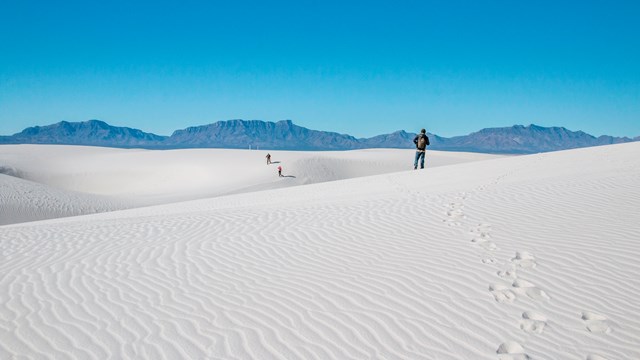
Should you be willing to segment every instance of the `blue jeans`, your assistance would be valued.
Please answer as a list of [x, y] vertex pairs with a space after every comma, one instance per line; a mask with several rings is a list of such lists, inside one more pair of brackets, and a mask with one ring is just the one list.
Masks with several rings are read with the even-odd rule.
[[425, 155], [425, 151], [416, 151], [414, 164], [414, 168], [417, 168], [418, 164], [419, 160], [420, 162], [420, 168], [423, 169], [424, 167]]

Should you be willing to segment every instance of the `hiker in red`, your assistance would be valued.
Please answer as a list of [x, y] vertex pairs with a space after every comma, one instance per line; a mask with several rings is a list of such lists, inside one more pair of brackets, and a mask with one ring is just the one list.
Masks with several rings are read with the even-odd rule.
[[279, 177], [283, 177], [282, 172], [282, 167], [280, 166], [278, 166], [278, 173]]

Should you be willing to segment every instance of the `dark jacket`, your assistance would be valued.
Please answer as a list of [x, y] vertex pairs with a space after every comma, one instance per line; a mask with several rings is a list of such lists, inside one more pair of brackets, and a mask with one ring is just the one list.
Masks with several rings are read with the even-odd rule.
[[421, 150], [424, 151], [426, 147], [420, 148], [418, 146], [418, 142], [419, 138], [423, 137], [426, 138], [426, 145], [430, 145], [429, 139], [426, 135], [421, 133], [421, 134], [416, 135], [416, 136], [413, 141], [416, 146], [417, 150]]

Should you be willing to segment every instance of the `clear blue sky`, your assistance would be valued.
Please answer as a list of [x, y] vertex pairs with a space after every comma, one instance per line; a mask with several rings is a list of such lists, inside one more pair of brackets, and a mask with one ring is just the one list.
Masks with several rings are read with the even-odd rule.
[[57, 1], [1, 0], [0, 5], [0, 134], [9, 135], [29, 126], [94, 119], [168, 136], [174, 130], [229, 119], [293, 120], [296, 124], [313, 129], [334, 131], [364, 137], [400, 130], [417, 131], [423, 127], [442, 136], [462, 135], [482, 128], [534, 123], [545, 126], [563, 126], [597, 135], [640, 136], [640, 1], [304, 1]]

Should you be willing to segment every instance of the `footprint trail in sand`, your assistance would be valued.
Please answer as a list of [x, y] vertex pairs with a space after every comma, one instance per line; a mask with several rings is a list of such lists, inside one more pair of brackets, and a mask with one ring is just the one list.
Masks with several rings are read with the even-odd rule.
[[[521, 276], [529, 271], [535, 270], [538, 265], [538, 260], [531, 252], [518, 250], [513, 255], [504, 261], [501, 269], [495, 273], [503, 281], [490, 284], [488, 288], [496, 303], [511, 305], [519, 299], [528, 299], [536, 303], [550, 301], [551, 297], [543, 290]], [[486, 191], [492, 187], [498, 185], [507, 175], [499, 176], [491, 185], [480, 186], [473, 192], [457, 194], [448, 205], [446, 212], [447, 217], [442, 222], [448, 225], [468, 229], [466, 235], [470, 242], [482, 252], [482, 263], [492, 265], [498, 264], [499, 260], [494, 255], [500, 248], [492, 239], [492, 225], [488, 223], [480, 223], [473, 225], [468, 225], [469, 219], [465, 211], [467, 209], [466, 200], [473, 197], [476, 193]], [[543, 334], [548, 325], [549, 320], [544, 313], [537, 311], [523, 311], [518, 324], [520, 329], [527, 334], [538, 335]], [[611, 333], [606, 316], [590, 312], [584, 311], [581, 318], [587, 330], [592, 333]], [[508, 341], [501, 344], [497, 351], [500, 359], [530, 359], [520, 344], [513, 341]], [[587, 359], [602, 359], [597, 355], [589, 355]]]

